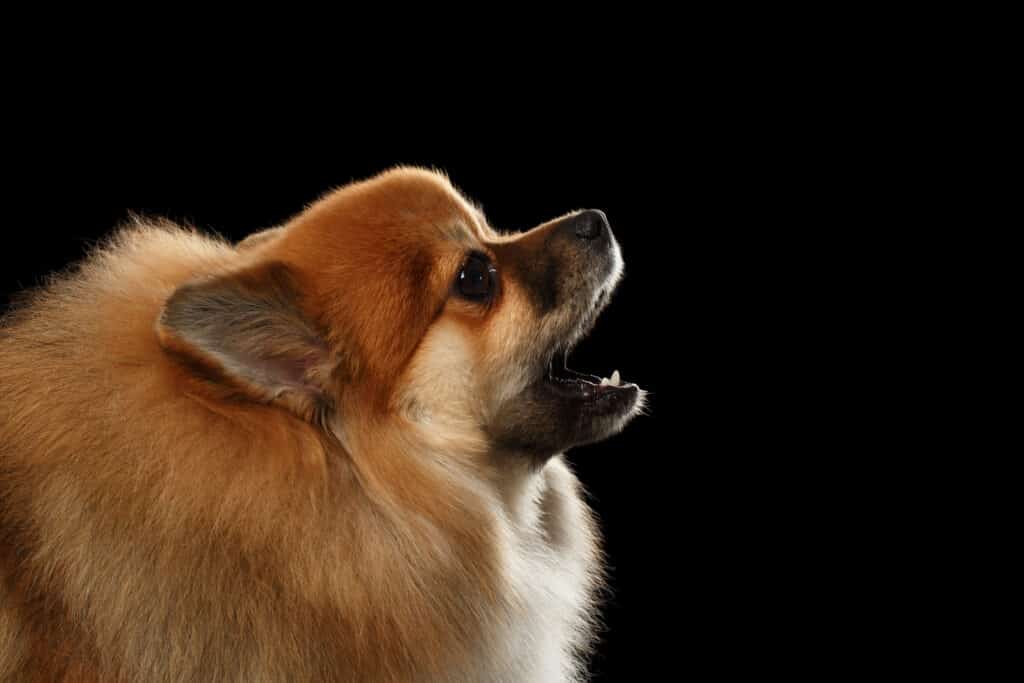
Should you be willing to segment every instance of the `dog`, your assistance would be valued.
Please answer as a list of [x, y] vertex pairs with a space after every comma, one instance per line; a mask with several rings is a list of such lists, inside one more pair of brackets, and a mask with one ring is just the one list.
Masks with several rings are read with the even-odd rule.
[[258, 233], [235, 245], [168, 222], [136, 218], [76, 267], [23, 298], [0, 323], [0, 681], [572, 681], [584, 679], [604, 583], [599, 528], [563, 452], [614, 435], [642, 409], [645, 393], [633, 383], [571, 372], [564, 359], [606, 306], [623, 270], [621, 252], [603, 212], [576, 211], [519, 234], [501, 234], [440, 172], [401, 166], [328, 193], [284, 225]]

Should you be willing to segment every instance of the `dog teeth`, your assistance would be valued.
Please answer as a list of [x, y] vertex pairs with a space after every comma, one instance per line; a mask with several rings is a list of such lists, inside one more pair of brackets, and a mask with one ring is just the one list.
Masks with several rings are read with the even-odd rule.
[[620, 386], [621, 380], [620, 375], [618, 370], [615, 370], [610, 378], [602, 378], [599, 386], [613, 386], [617, 387]]

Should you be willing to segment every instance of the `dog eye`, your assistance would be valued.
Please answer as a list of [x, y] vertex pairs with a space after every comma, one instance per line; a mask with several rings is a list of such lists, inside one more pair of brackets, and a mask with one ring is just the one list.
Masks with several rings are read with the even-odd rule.
[[456, 290], [464, 298], [475, 301], [482, 301], [491, 297], [495, 288], [496, 270], [483, 255], [473, 254], [467, 260], [458, 274], [456, 282]]

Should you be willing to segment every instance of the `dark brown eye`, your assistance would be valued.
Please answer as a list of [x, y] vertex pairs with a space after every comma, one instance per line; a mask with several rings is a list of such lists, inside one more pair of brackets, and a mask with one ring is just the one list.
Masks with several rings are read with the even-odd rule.
[[496, 280], [496, 270], [486, 257], [478, 254], [472, 254], [458, 273], [456, 281], [456, 290], [462, 297], [474, 301], [486, 301], [494, 294]]

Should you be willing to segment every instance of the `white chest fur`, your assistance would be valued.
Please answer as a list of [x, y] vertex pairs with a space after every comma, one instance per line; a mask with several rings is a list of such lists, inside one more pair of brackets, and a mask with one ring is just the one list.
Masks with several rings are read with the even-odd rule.
[[580, 496], [579, 483], [561, 458], [557, 457], [547, 463], [541, 472], [510, 482], [503, 492], [506, 512], [506, 556], [509, 614], [499, 625], [468, 678], [478, 680], [518, 682], [584, 680], [580, 657], [585, 652], [593, 635], [594, 615], [593, 594], [600, 581], [601, 570], [599, 546], [592, 515]]

